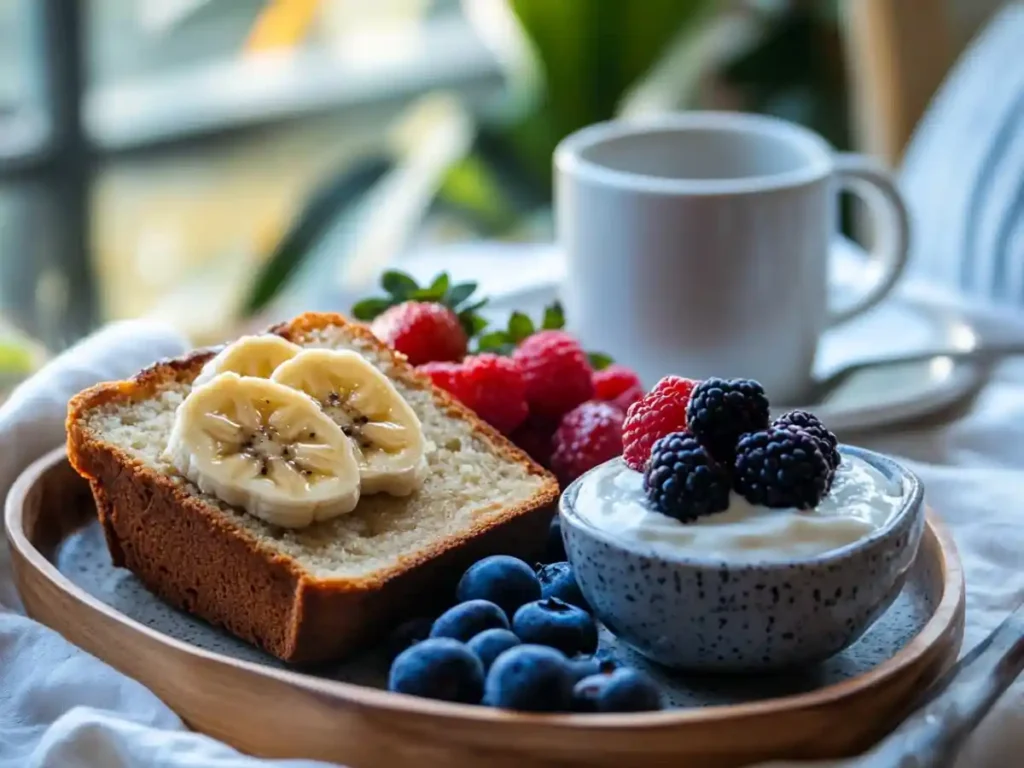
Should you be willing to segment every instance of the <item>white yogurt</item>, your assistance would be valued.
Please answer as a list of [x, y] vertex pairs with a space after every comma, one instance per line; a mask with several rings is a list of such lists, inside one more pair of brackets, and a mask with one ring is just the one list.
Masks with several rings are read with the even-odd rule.
[[648, 504], [643, 487], [643, 476], [618, 462], [605, 464], [588, 475], [582, 483], [574, 505], [575, 513], [589, 524], [625, 542], [642, 544], [662, 553], [728, 561], [780, 562], [819, 555], [857, 541], [886, 524], [901, 506], [902, 484], [889, 479], [868, 463], [858, 457], [844, 456], [835, 476], [830, 493], [815, 510], [775, 509], [752, 505], [736, 493], [732, 493], [729, 508], [723, 512], [702, 517], [685, 523], [660, 513]]

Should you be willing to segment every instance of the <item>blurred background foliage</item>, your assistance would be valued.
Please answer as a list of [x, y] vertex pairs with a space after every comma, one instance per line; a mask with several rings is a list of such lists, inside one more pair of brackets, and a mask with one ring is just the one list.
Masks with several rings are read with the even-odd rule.
[[[454, 92], [431, 93], [410, 104], [383, 136], [378, 150], [327, 175], [266, 258], [242, 304], [243, 315], [264, 312], [285, 293], [295, 306], [329, 304], [340, 284], [357, 293], [427, 230], [443, 240], [491, 239], [547, 239], [551, 238], [552, 152], [561, 138], [592, 122], [688, 108], [740, 109], [782, 116], [816, 129], [840, 150], [849, 147], [848, 97], [837, 0], [632, 0], [463, 0], [462, 11], [502, 66], [506, 83], [499, 97], [471, 107]], [[348, 220], [348, 238], [327, 236]]]
[[303, 309], [347, 311], [356, 298], [372, 294], [380, 272], [416, 255], [483, 241], [548, 243], [552, 240], [552, 152], [565, 135], [598, 121], [692, 108], [744, 110], [778, 115], [818, 130], [838, 149], [850, 148], [848, 94], [840, 0], [74, 0], [60, 6], [80, 17], [83, 60], [70, 56], [82, 106], [77, 153], [83, 180], [71, 206], [59, 174], [25, 170], [38, 154], [36, 144], [63, 132], [45, 131], [46, 69], [66, 46], [40, 44], [43, 0], [0, 0], [0, 145], [0, 257], [0, 394], [5, 370], [18, 378], [41, 361], [41, 346], [57, 352], [103, 321], [142, 316], [172, 323], [199, 344], [211, 344]]

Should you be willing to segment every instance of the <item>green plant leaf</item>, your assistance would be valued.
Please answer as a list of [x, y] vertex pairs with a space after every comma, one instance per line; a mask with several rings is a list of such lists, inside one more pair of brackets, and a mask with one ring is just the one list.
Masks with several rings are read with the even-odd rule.
[[474, 293], [477, 288], [477, 282], [467, 282], [454, 285], [447, 292], [445, 299], [445, 303], [450, 307], [454, 309], [470, 309], [471, 307], [459, 307], [464, 302]]
[[514, 310], [510, 317], [508, 325], [508, 335], [512, 343], [517, 344], [532, 334], [535, 330], [533, 321], [525, 314]]
[[704, 13], [712, 0], [508, 0], [538, 62], [538, 68], [544, 77], [545, 95], [542, 107], [515, 126], [523, 155], [521, 163], [550, 177], [550, 158], [557, 142], [569, 133], [590, 124], [613, 118], [626, 92], [658, 62], [671, 43], [690, 25], [702, 21]]
[[590, 352], [588, 355], [588, 359], [592, 368], [597, 372], [606, 368], [614, 362], [612, 358], [606, 354], [598, 352]]
[[365, 195], [393, 166], [392, 159], [382, 155], [367, 158], [355, 164], [347, 163], [344, 169], [330, 176], [311, 196], [291, 227], [262, 265], [251, 286], [242, 307], [244, 314], [250, 315], [259, 311], [275, 298], [313, 252], [317, 243], [348, 209], [361, 201]]
[[382, 287], [397, 300], [404, 300], [410, 298], [414, 292], [418, 291], [419, 287], [415, 280], [407, 274], [398, 270], [388, 270], [383, 273], [381, 280]]
[[390, 299], [373, 297], [362, 300], [353, 305], [351, 312], [356, 319], [363, 320], [371, 320], [393, 305]]
[[0, 373], [7, 375], [19, 375], [33, 372], [35, 365], [35, 356], [29, 347], [16, 341], [0, 341]]
[[563, 306], [557, 301], [546, 307], [543, 314], [542, 329], [547, 330], [556, 330], [564, 328], [565, 322]]

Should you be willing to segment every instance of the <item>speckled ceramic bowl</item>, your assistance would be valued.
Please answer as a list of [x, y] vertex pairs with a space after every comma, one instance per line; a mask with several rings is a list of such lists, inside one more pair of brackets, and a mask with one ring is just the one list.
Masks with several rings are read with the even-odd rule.
[[606, 626], [642, 653], [665, 666], [694, 671], [742, 671], [767, 670], [817, 663], [839, 652], [860, 637], [894, 600], [916, 555], [924, 525], [923, 489], [915, 475], [893, 461], [865, 450], [842, 446], [843, 453], [862, 458], [902, 488], [902, 504], [888, 523], [865, 538], [819, 556], [784, 562], [738, 563], [707, 559], [685, 552], [670, 557], [634, 542], [626, 543], [584, 521], [574, 510], [582, 477], [567, 488], [560, 502], [561, 526], [567, 552], [584, 595]]

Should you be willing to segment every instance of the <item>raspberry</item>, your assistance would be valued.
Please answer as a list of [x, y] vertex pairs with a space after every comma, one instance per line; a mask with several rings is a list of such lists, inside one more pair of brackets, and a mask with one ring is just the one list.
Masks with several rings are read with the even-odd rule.
[[512, 442], [524, 451], [535, 461], [542, 466], [549, 468], [551, 459], [553, 434], [559, 425], [555, 422], [550, 422], [530, 417], [510, 435]]
[[671, 433], [660, 438], [654, 443], [644, 477], [644, 487], [649, 500], [656, 509], [666, 515], [684, 522], [725, 510], [729, 507], [730, 481], [727, 471], [713, 459], [692, 435], [681, 431]]
[[838, 441], [836, 436], [813, 414], [806, 411], [796, 410], [784, 414], [774, 421], [772, 426], [796, 429], [807, 433], [817, 441], [819, 449], [833, 471], [838, 468], [841, 461], [841, 456], [838, 450]]
[[784, 427], [772, 427], [766, 430], [745, 435], [738, 443], [734, 469], [735, 490], [752, 504], [773, 508], [814, 509], [827, 493], [831, 473], [827, 462], [818, 448], [818, 441], [808, 433]]
[[528, 416], [525, 385], [521, 373], [513, 361], [508, 358], [492, 354], [482, 354], [465, 358], [462, 365], [464, 371], [466, 402], [481, 418], [505, 434], [511, 434]]
[[628, 408], [623, 432], [624, 458], [628, 466], [637, 471], [643, 471], [651, 452], [651, 448], [656, 440], [670, 433], [684, 430], [687, 425], [687, 408], [692, 390], [698, 385], [695, 381], [676, 376], [667, 376], [660, 380], [650, 392]]
[[513, 353], [513, 358], [522, 372], [526, 383], [528, 401], [531, 414], [548, 419], [557, 419], [593, 396], [594, 389], [592, 371], [586, 355], [576, 340], [567, 333], [557, 330], [544, 330], [527, 337]]
[[628, 390], [642, 386], [640, 380], [636, 373], [623, 365], [613, 364], [602, 370], [594, 372], [592, 378], [594, 386], [594, 398], [603, 401], [611, 401]]
[[629, 407], [641, 399], [644, 395], [644, 391], [641, 385], [637, 385], [626, 390], [611, 400], [612, 403], [621, 409], [624, 413], [628, 411]]
[[428, 376], [434, 385], [448, 392], [461, 402], [468, 405], [470, 394], [464, 366], [459, 363], [437, 361], [417, 366], [417, 371]]
[[624, 417], [621, 410], [610, 404], [598, 401], [587, 401], [565, 415], [554, 435], [551, 468], [564, 486], [587, 471], [621, 454], [622, 450], [622, 426]]
[[769, 403], [761, 385], [754, 380], [710, 378], [700, 383], [693, 391], [687, 411], [687, 421], [689, 430], [717, 461], [731, 465], [737, 444], [742, 435], [767, 428], [769, 421]]
[[396, 350], [404, 354], [413, 366], [435, 361], [460, 361], [466, 353], [468, 342], [466, 333], [454, 312], [440, 303], [408, 301], [388, 309], [374, 319], [370, 330], [380, 339]]
[[635, 372], [625, 366], [617, 364], [612, 364], [606, 368], [593, 374], [594, 392], [594, 399], [610, 402], [618, 407], [625, 413], [632, 404], [640, 399], [644, 393], [640, 379]]

